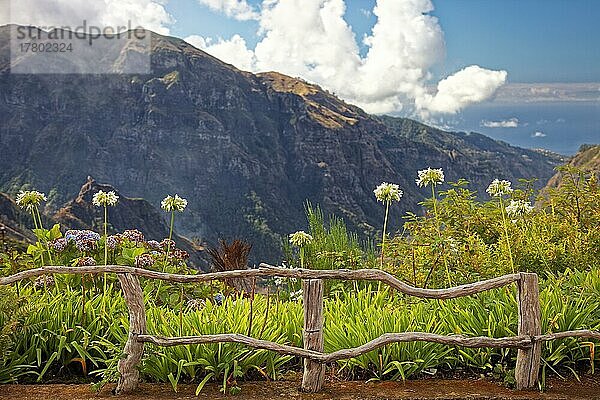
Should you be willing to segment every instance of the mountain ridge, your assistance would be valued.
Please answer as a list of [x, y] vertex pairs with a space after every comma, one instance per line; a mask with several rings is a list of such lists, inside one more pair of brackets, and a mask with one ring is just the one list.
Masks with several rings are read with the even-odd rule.
[[75, 195], [88, 175], [118, 187], [125, 196], [144, 198], [156, 205], [167, 194], [178, 193], [189, 200], [188, 210], [176, 222], [177, 231], [205, 242], [241, 237], [253, 243], [254, 261], [278, 262], [279, 245], [289, 232], [305, 227], [304, 201], [321, 204], [325, 211], [345, 218], [351, 228], [372, 237], [380, 228], [382, 210], [371, 192], [382, 181], [398, 182], [405, 193], [401, 202], [390, 211], [390, 229], [399, 228], [404, 211], [419, 211], [418, 202], [428, 194], [414, 185], [417, 169], [443, 167], [448, 180], [469, 179], [480, 193], [493, 178], [511, 179], [538, 177], [544, 183], [553, 173], [553, 167], [564, 161], [562, 157], [519, 148], [477, 134], [445, 132], [408, 119], [372, 116], [313, 84], [274, 72], [255, 74], [238, 70], [179, 39], [152, 34], [151, 74], [67, 75], [11, 75], [6, 66], [6, 29], [0, 28], [0, 173], [0, 190], [13, 193], [28, 183], [51, 194], [50, 208], [56, 209]]

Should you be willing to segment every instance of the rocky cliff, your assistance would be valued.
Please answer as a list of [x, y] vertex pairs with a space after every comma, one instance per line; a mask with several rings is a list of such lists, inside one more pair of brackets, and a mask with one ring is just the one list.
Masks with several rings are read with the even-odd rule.
[[[373, 234], [381, 223], [382, 209], [373, 196], [373, 188], [383, 181], [399, 182], [406, 195], [391, 211], [391, 229], [399, 227], [403, 212], [418, 209], [417, 202], [428, 194], [414, 185], [417, 168], [443, 167], [449, 179], [467, 178], [480, 190], [494, 178], [514, 179], [536, 177], [545, 182], [553, 173], [553, 167], [562, 161], [559, 156], [516, 148], [478, 134], [444, 132], [407, 119], [372, 116], [310, 83], [273, 72], [254, 75], [234, 68], [176, 38], [152, 35], [151, 74], [65, 75], [10, 75], [7, 48], [8, 32], [15, 27], [0, 27], [0, 190], [13, 193], [26, 183], [51, 194], [50, 208], [58, 208], [77, 193], [88, 175], [119, 188], [124, 196], [144, 198], [157, 207], [164, 195], [177, 193], [189, 200], [188, 208], [177, 222], [178, 232], [213, 244], [217, 238], [242, 238], [253, 243], [252, 261], [278, 262], [280, 239], [293, 230], [305, 228], [304, 203], [307, 199], [345, 218], [353, 229]], [[115, 54], [125, 49], [112, 49]]]

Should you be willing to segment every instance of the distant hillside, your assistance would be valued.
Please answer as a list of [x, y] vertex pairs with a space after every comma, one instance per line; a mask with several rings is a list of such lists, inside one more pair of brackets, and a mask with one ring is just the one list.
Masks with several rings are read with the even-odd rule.
[[[144, 198], [156, 207], [166, 194], [178, 193], [190, 201], [187, 210], [176, 222], [179, 233], [213, 244], [218, 239], [244, 238], [253, 244], [252, 261], [279, 262], [281, 241], [290, 232], [306, 227], [304, 203], [307, 199], [346, 219], [351, 228], [372, 236], [381, 227], [382, 208], [373, 195], [373, 188], [383, 181], [400, 183], [405, 194], [401, 202], [391, 209], [390, 222], [392, 230], [401, 226], [404, 211], [418, 211], [418, 203], [428, 192], [415, 187], [416, 170], [430, 166], [444, 168], [448, 181], [466, 177], [481, 192], [493, 178], [512, 179], [537, 177], [544, 183], [562, 161], [561, 156], [513, 147], [478, 134], [444, 132], [407, 119], [372, 116], [315, 85], [274, 72], [255, 75], [241, 71], [176, 38], [152, 34], [152, 73], [147, 75], [115, 74], [99, 75], [11, 75], [7, 42], [12, 25], [0, 29], [0, 191], [14, 193], [26, 183], [50, 194], [50, 209], [57, 209], [76, 195], [89, 174], [120, 189], [123, 196]], [[129, 57], [135, 48], [112, 48], [107, 54]], [[115, 63], [113, 70], [118, 73], [123, 63]], [[129, 228], [137, 221], [124, 221]]]
[[[585, 171], [594, 171], [600, 174], [600, 145], [583, 145], [575, 155], [570, 159], [569, 159], [567, 164], [581, 169]], [[547, 187], [559, 187], [562, 183], [563, 175], [561, 172], [557, 172], [548, 182]]]

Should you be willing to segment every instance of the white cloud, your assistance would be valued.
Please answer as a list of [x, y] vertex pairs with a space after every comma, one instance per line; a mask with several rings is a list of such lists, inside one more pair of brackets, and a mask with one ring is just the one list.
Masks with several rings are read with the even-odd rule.
[[[362, 40], [367, 47], [367, 55], [361, 56], [354, 32], [344, 19], [346, 5], [344, 0], [263, 0], [258, 17], [260, 40], [254, 49], [248, 49], [239, 37], [209, 42], [203, 37], [202, 49], [241, 68], [253, 71], [274, 70], [314, 82], [372, 113], [389, 113], [403, 110], [426, 118], [435, 113], [453, 114], [470, 105], [490, 98], [506, 79], [506, 71], [492, 71], [476, 66], [469, 66], [439, 82], [435, 92], [430, 93], [431, 67], [443, 60], [445, 53], [444, 36], [437, 19], [429, 14], [434, 8], [429, 0], [378, 0], [372, 12], [378, 18], [369, 35]], [[246, 2], [216, 0], [198, 0], [204, 3], [216, 3], [212, 8], [234, 17], [232, 11], [227, 11], [225, 4], [241, 4]]]
[[205, 38], [200, 36], [194, 35], [185, 38], [185, 41], [198, 48], [203, 50], [225, 62], [233, 65], [242, 70], [252, 70], [256, 61], [253, 52], [247, 48], [245, 40], [240, 36], [236, 34], [231, 39], [227, 40], [219, 39], [215, 42], [210, 38]]
[[258, 19], [259, 15], [247, 2], [246, 0], [198, 0], [199, 3], [208, 7], [214, 11], [223, 13], [227, 16], [239, 20], [249, 20]]
[[65, 26], [75, 29], [85, 21], [87, 26], [94, 25], [101, 28], [108, 27], [131, 26], [131, 28], [141, 26], [162, 34], [169, 34], [169, 27], [174, 23], [174, 19], [166, 10], [162, 0], [106, 0], [100, 1], [78, 0], [54, 0], [50, 1], [28, 0], [13, 1], [7, 0], [0, 0], [0, 7], [4, 10], [10, 10], [10, 14], [6, 13], [0, 13], [0, 24], [14, 23], [25, 25], [34, 25], [40, 27], [60, 27]]
[[506, 120], [495, 121], [483, 120], [481, 122], [481, 126], [489, 128], [515, 128], [519, 126], [519, 122], [518, 118], [514, 117]]
[[546, 134], [541, 131], [536, 131], [532, 136], [532, 137], [537, 138], [542, 138], [547, 136]]
[[422, 109], [433, 112], [454, 114], [469, 105], [483, 101], [491, 97], [498, 88], [505, 83], [507, 75], [507, 71], [491, 71], [475, 65], [464, 68], [458, 72], [440, 81], [437, 86], [437, 93], [434, 95], [426, 95], [421, 99], [417, 99], [417, 103], [423, 101]]

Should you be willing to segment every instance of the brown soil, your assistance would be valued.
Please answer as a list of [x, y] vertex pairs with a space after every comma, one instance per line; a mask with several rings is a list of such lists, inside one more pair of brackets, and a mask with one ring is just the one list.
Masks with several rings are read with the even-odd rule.
[[551, 380], [545, 392], [533, 391], [526, 392], [507, 389], [500, 384], [484, 380], [469, 380], [429, 379], [401, 382], [386, 382], [368, 383], [352, 381], [326, 382], [323, 391], [317, 394], [306, 394], [298, 391], [299, 381], [262, 382], [244, 382], [240, 384], [242, 391], [237, 396], [225, 395], [219, 392], [219, 386], [215, 384], [207, 385], [197, 398], [194, 394], [196, 385], [180, 385], [176, 394], [168, 384], [141, 384], [138, 394], [116, 397], [111, 394], [112, 387], [105, 387], [100, 394], [91, 393], [89, 385], [76, 384], [18, 385], [0, 385], [0, 399], [49, 400], [98, 400], [107, 398], [129, 400], [166, 399], [241, 399], [255, 400], [278, 399], [294, 400], [299, 399], [314, 400], [337, 399], [351, 400], [366, 399], [370, 400], [389, 399], [435, 400], [448, 399], [458, 400], [493, 399], [566, 399], [570, 400], [589, 399], [600, 399], [600, 378], [582, 377], [580, 382], [574, 381]]

